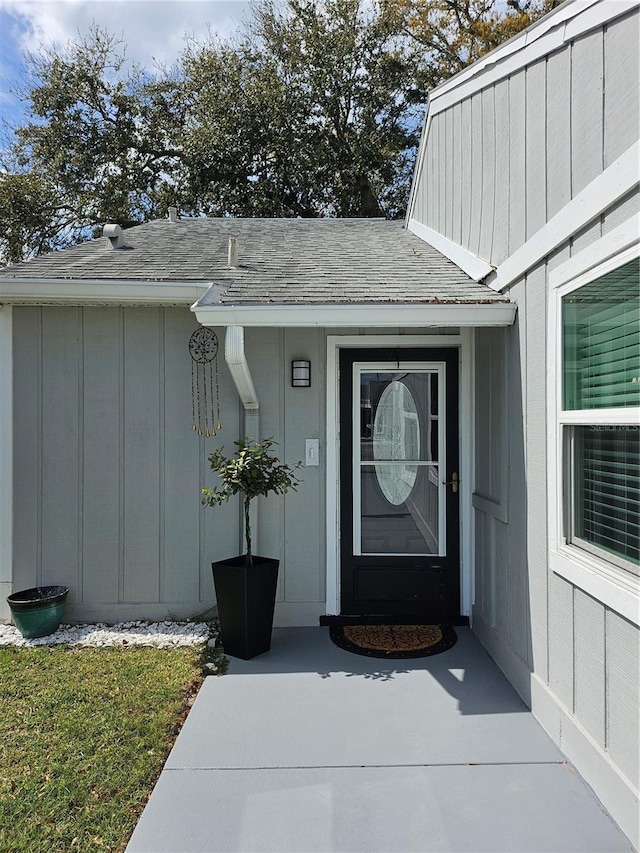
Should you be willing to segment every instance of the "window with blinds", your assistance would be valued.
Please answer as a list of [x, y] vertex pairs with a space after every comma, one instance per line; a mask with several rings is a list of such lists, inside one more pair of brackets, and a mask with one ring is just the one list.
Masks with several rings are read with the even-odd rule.
[[565, 534], [567, 541], [637, 573], [640, 556], [640, 427], [629, 422], [605, 424], [591, 422], [590, 411], [606, 409], [629, 411], [629, 407], [640, 407], [640, 270], [638, 258], [562, 297], [563, 348], [563, 410], [573, 413], [574, 424], [563, 426], [565, 441], [565, 495], [568, 503], [565, 513]]
[[570, 427], [574, 475], [573, 504], [571, 531], [571, 541], [588, 550], [598, 549], [636, 565], [640, 563], [640, 431], [634, 426], [593, 425]]
[[616, 270], [566, 295], [562, 300], [564, 362], [564, 410], [572, 410], [640, 406], [640, 280], [639, 259], [635, 259]]

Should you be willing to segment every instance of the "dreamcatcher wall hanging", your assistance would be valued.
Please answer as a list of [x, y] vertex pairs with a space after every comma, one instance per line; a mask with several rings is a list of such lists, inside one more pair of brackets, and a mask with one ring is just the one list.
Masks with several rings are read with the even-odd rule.
[[218, 342], [216, 334], [209, 327], [202, 327], [193, 332], [189, 341], [189, 350], [191, 358], [192, 410], [192, 430], [199, 436], [215, 436], [217, 431], [221, 430], [219, 396], [218, 363], [217, 364]]

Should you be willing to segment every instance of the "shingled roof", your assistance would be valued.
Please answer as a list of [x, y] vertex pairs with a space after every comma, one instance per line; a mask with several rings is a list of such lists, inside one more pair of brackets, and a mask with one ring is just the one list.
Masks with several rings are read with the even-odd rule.
[[[402, 223], [380, 219], [268, 219], [194, 218], [175, 221], [159, 220], [124, 230], [124, 248], [112, 249], [110, 239], [103, 237], [0, 270], [0, 278], [89, 281], [164, 282], [198, 282], [218, 285], [202, 303], [214, 301], [221, 305], [376, 303], [490, 303], [506, 301], [504, 296], [473, 280], [448, 259], [404, 228]], [[239, 267], [228, 268], [228, 238], [237, 237], [239, 247]]]

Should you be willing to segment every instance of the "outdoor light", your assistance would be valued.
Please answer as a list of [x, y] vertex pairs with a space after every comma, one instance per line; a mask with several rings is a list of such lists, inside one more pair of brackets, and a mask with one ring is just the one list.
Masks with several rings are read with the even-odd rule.
[[292, 360], [291, 383], [292, 387], [310, 387], [311, 383], [310, 375], [311, 365], [310, 361], [306, 360]]

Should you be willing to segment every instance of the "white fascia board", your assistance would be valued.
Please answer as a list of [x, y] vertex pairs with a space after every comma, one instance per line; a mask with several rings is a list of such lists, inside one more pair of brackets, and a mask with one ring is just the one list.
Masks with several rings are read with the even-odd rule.
[[55, 304], [104, 304], [123, 305], [135, 303], [156, 304], [181, 304], [190, 305], [207, 291], [212, 282], [174, 281], [152, 281], [105, 279], [54, 279], [50, 278], [0, 277], [0, 303], [20, 305]]
[[485, 260], [477, 256], [430, 228], [418, 222], [414, 219], [410, 219], [408, 226], [409, 231], [445, 256], [476, 281], [481, 281], [494, 271], [494, 267]]
[[491, 327], [512, 325], [515, 319], [516, 305], [510, 302], [455, 304], [377, 304], [373, 305], [355, 304], [320, 305], [206, 306], [191, 306], [197, 320], [204, 326], [282, 327], [385, 328], [409, 327], [413, 328], [434, 327]]
[[429, 96], [427, 96], [427, 102], [422, 127], [420, 140], [412, 177], [409, 199], [405, 216], [405, 227], [410, 230], [417, 189], [420, 183], [424, 163], [425, 153], [427, 146], [431, 120], [429, 110]]
[[500, 291], [523, 276], [526, 272], [547, 256], [636, 187], [640, 182], [638, 171], [638, 163], [640, 159], [640, 142], [636, 142], [556, 214], [544, 226], [497, 268], [496, 276], [486, 284], [496, 291]]
[[608, 22], [624, 15], [638, 7], [639, 0], [577, 0], [564, 4], [447, 81], [430, 93], [430, 113], [434, 115], [463, 100], [485, 87], [489, 86], [544, 57], [571, 41]]
[[[640, 214], [639, 212], [608, 233], [588, 246], [580, 252], [549, 272], [549, 284], [551, 288], [560, 286], [588, 273], [593, 269], [610, 260], [615, 259], [635, 247], [637, 255], [640, 238]], [[621, 263], [616, 260], [616, 267]]]

